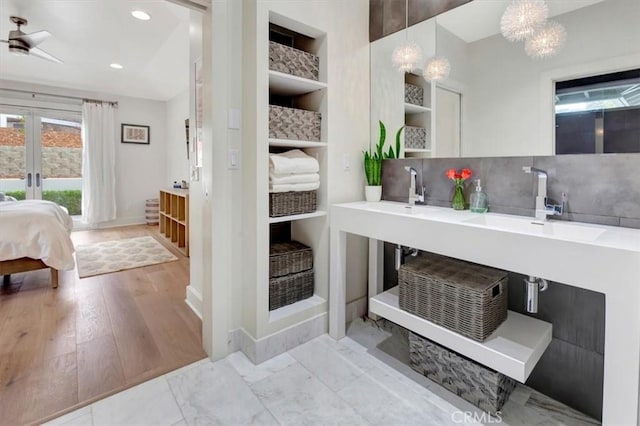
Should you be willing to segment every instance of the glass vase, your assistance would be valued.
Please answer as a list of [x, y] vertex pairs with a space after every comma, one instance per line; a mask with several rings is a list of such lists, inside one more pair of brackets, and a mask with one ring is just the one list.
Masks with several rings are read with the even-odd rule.
[[452, 200], [452, 208], [455, 210], [465, 210], [466, 206], [466, 202], [463, 190], [463, 185], [461, 184], [456, 184], [454, 194]]

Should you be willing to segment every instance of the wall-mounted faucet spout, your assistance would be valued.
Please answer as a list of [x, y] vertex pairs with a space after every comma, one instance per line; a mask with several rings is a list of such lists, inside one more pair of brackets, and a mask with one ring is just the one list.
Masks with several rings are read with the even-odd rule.
[[416, 185], [417, 171], [413, 168], [405, 165], [405, 170], [410, 173], [410, 181], [408, 203], [410, 207], [416, 204], [416, 200], [419, 203], [424, 203], [425, 197], [425, 190], [424, 186], [422, 187], [421, 194], [417, 194], [416, 189]]
[[549, 204], [547, 197], [547, 185], [548, 175], [546, 171], [544, 170], [529, 166], [523, 166], [522, 168], [525, 173], [532, 173], [537, 175], [537, 194], [535, 198], [535, 219], [542, 221], [546, 221], [548, 216], [553, 215], [561, 215], [563, 214], [566, 198], [566, 194], [562, 193], [562, 205]]

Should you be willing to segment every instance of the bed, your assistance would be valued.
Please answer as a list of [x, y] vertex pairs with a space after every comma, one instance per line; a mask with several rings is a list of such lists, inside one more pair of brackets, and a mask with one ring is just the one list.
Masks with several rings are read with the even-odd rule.
[[4, 276], [4, 282], [7, 283], [11, 274], [46, 268], [51, 268], [51, 286], [56, 289], [58, 285], [58, 270], [72, 270], [76, 265], [73, 257], [74, 247], [69, 235], [74, 225], [72, 220], [65, 209], [52, 202], [41, 200], [25, 200], [23, 201], [6, 201], [0, 202], [0, 276]]

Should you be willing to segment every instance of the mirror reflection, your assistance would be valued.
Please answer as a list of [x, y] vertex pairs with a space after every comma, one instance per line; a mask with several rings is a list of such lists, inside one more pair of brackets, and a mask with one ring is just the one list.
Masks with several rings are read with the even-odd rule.
[[[636, 78], [640, 65], [640, 2], [633, 0], [547, 0], [551, 21], [560, 23], [566, 32], [566, 40], [555, 56], [534, 58], [523, 42], [510, 42], [500, 32], [500, 19], [510, 1], [504, 0], [474, 0], [462, 6], [410, 27], [406, 36], [404, 30], [371, 43], [371, 107], [372, 139], [376, 135], [378, 119], [391, 128], [408, 125], [405, 135], [405, 156], [443, 157], [460, 156], [466, 157], [544, 155], [567, 153], [640, 152], [640, 81]], [[391, 52], [407, 37], [420, 46], [425, 59], [434, 55], [446, 57], [452, 66], [448, 77], [436, 82], [426, 82], [421, 75], [403, 77], [391, 66]], [[403, 98], [405, 87], [422, 86], [423, 98], [416, 109], [415, 99]], [[426, 137], [424, 141], [414, 139], [417, 131], [411, 128], [425, 128]]]

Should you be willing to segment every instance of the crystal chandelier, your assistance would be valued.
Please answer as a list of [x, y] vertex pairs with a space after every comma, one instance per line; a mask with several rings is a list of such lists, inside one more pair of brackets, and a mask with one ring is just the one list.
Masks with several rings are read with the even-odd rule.
[[392, 55], [392, 61], [393, 65], [399, 72], [406, 73], [412, 72], [418, 68], [418, 65], [422, 58], [421, 50], [418, 45], [414, 43], [406, 42], [406, 43], [395, 48]]
[[510, 41], [522, 41], [534, 35], [537, 31], [543, 27], [549, 15], [549, 11], [545, 0], [513, 0], [507, 7], [501, 19], [500, 25], [502, 34]]
[[423, 74], [424, 78], [428, 81], [436, 81], [441, 80], [448, 77], [451, 68], [449, 60], [447, 58], [440, 56], [433, 56], [426, 61], [424, 68]]
[[564, 45], [567, 35], [565, 28], [560, 24], [554, 21], [549, 21], [542, 29], [537, 32], [525, 42], [525, 51], [527, 55], [536, 59], [549, 57], [555, 55]]
[[418, 64], [419, 64], [422, 58], [422, 53], [420, 48], [417, 44], [409, 42], [408, 37], [408, 0], [406, 0], [405, 7], [406, 8], [405, 12], [405, 37], [406, 35], [405, 43], [395, 48], [392, 54], [392, 64], [400, 73], [411, 73], [419, 68]]

